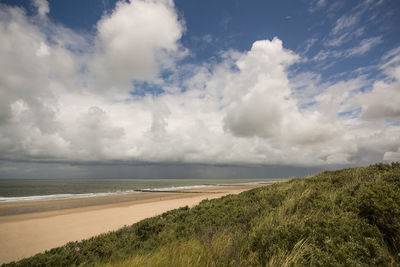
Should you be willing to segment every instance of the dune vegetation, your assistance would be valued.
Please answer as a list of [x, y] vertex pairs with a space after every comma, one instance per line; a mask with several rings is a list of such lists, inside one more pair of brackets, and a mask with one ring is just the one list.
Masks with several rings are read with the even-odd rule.
[[72, 242], [65, 245], [20, 261], [9, 264], [9, 266], [211, 266], [400, 266], [400, 162], [389, 164], [377, 164], [372, 166], [324, 172], [313, 176], [282, 182], [214, 200], [205, 200], [192, 209], [186, 207], [167, 212], [159, 216], [147, 219], [122, 229], [79, 242]]

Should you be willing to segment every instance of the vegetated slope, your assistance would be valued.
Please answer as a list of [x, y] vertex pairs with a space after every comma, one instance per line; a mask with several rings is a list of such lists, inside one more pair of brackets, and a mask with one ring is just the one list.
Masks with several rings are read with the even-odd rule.
[[59, 248], [10, 264], [12, 266], [63, 266], [84, 265], [131, 266], [311, 266], [399, 266], [400, 238], [400, 163], [392, 163], [391, 165], [379, 164], [368, 167], [329, 171], [310, 177], [283, 182], [214, 200], [203, 201], [193, 209], [183, 208], [167, 212], [159, 216], [147, 219], [128, 227], [80, 242], [73, 242]]

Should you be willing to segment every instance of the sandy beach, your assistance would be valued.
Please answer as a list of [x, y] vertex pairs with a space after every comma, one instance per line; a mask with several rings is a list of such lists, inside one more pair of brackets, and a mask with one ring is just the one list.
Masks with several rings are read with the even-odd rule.
[[243, 185], [218, 186], [170, 192], [152, 192], [87, 198], [46, 201], [10, 203], [0, 203], [0, 264], [22, 259], [64, 244], [71, 241], [86, 239], [110, 231], [116, 230], [126, 225], [130, 225], [146, 218], [158, 215], [170, 210], [185, 206], [193, 207], [203, 200], [217, 198], [230, 194], [236, 194], [254, 188], [267, 185], [265, 184], [246, 184]]

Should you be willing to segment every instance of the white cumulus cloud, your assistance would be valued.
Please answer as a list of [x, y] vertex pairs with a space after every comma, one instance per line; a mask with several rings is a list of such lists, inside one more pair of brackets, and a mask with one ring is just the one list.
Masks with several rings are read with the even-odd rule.
[[137, 0], [129, 2], [118, 2], [114, 11], [110, 14], [103, 17], [97, 24], [97, 28], [98, 32], [95, 41], [93, 58], [89, 65], [90, 70], [97, 87], [101, 87], [105, 90], [129, 90], [132, 80], [150, 80], [156, 78], [158, 72], [162, 66], [160, 60], [167, 60], [169, 56], [176, 56], [181, 52], [178, 40], [182, 35], [184, 29], [182, 23], [179, 21], [172, 2], [166, 1]]
[[[219, 61], [196, 65], [184, 64], [179, 61], [187, 52], [180, 42], [185, 26], [179, 18], [172, 1], [134, 0], [130, 2], [119, 2], [113, 12], [104, 16], [98, 23], [95, 36], [87, 37], [59, 25], [32, 23], [37, 17], [29, 18], [22, 9], [3, 6], [0, 12], [0, 159], [12, 161], [78, 162], [82, 163], [105, 162], [122, 162], [127, 163], [148, 162], [161, 163], [248, 164], [313, 165], [367, 163], [395, 157], [398, 152], [399, 125], [387, 123], [386, 119], [398, 120], [398, 106], [399, 70], [395, 60], [399, 53], [394, 50], [383, 58], [382, 71], [386, 78], [374, 81], [371, 91], [360, 91], [369, 81], [362, 77], [328, 83], [315, 73], [291, 73], [290, 67], [301, 63], [303, 58], [286, 48], [279, 38], [255, 41], [249, 51], [222, 51]], [[161, 88], [162, 93], [153, 95], [146, 89]], [[48, 11], [41, 11], [42, 5], [37, 4], [38, 12], [45, 15]], [[161, 74], [166, 70], [171, 74], [166, 78]], [[143, 95], [137, 92], [143, 88]]]

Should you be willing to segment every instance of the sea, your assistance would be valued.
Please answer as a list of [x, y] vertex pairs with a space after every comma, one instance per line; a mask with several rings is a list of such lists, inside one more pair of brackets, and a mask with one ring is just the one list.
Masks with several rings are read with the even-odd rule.
[[285, 179], [273, 178], [268, 179], [0, 179], [0, 203], [15, 202], [40, 201], [63, 199], [80, 198], [121, 194], [131, 194], [155, 191], [177, 191], [187, 189], [201, 188], [219, 185], [232, 185], [276, 182]]

